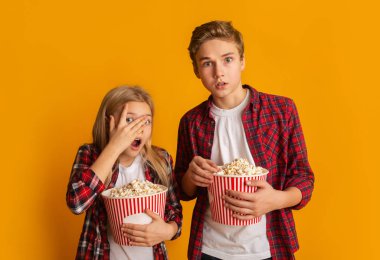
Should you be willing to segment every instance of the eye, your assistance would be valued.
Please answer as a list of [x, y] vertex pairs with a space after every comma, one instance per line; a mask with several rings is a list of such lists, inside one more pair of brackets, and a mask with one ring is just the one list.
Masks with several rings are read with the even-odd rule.
[[202, 67], [208, 67], [212, 65], [210, 61], [205, 61], [207, 62], [202, 63]]
[[145, 124], [147, 125], [151, 125], [151, 120], [149, 119], [147, 120], [146, 120]]
[[233, 61], [233, 58], [231, 57], [226, 57], [225, 59], [226, 63], [229, 63]]
[[129, 123], [133, 122], [133, 118], [126, 118], [126, 121], [129, 125]]

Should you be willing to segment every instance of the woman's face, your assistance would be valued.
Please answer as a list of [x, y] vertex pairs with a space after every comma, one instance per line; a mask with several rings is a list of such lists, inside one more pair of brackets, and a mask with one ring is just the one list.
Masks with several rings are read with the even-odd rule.
[[[128, 105], [128, 110], [126, 118], [127, 123], [130, 123], [139, 118], [145, 116], [146, 118], [146, 125], [142, 133], [138, 134], [135, 139], [132, 143], [119, 157], [120, 163], [128, 165], [133, 162], [134, 158], [140, 153], [146, 143], [150, 140], [152, 131], [152, 113], [148, 103], [142, 102], [131, 101], [127, 103]], [[115, 121], [117, 125], [120, 119], [121, 111], [115, 115]]]

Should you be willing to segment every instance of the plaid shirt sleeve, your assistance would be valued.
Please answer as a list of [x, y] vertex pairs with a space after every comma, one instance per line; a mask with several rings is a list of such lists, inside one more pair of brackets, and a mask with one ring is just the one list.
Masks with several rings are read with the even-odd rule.
[[307, 156], [307, 152], [304, 138], [299, 118], [296, 107], [293, 101], [289, 99], [288, 112], [288, 130], [289, 134], [288, 141], [288, 164], [289, 166], [286, 175], [287, 176], [285, 186], [284, 188], [292, 187], [296, 187], [301, 191], [302, 195], [302, 199], [300, 203], [291, 209], [301, 209], [310, 201], [314, 185], [314, 176], [308, 161]]
[[74, 162], [67, 190], [66, 196], [66, 200], [67, 204], [71, 211], [75, 214], [80, 214], [84, 212], [92, 205], [96, 198], [105, 188], [104, 184], [90, 168], [90, 167], [95, 160], [94, 156], [97, 156], [95, 152], [91, 149], [90, 145], [82, 145], [79, 149]]
[[179, 191], [178, 190], [178, 186], [176, 180], [174, 176], [173, 165], [173, 160], [171, 156], [167, 153], [166, 152], [166, 156], [169, 163], [169, 169], [168, 171], [171, 185], [169, 185], [168, 190], [165, 211], [165, 220], [166, 222], [173, 221], [177, 224], [178, 228], [177, 233], [173, 236], [171, 240], [173, 240], [179, 237], [181, 233], [182, 227], [182, 207], [179, 200], [178, 195]]
[[186, 114], [181, 118], [178, 133], [177, 150], [175, 168], [175, 176], [177, 183], [179, 187], [179, 195], [181, 200], [188, 201], [193, 199], [197, 197], [197, 193], [192, 196], [188, 196], [183, 190], [182, 184], [182, 180], [187, 170], [192, 159], [193, 159], [196, 148], [192, 146], [192, 143], [195, 143], [194, 140], [196, 132], [191, 133], [188, 129], [190, 124], [188, 122], [189, 120]]

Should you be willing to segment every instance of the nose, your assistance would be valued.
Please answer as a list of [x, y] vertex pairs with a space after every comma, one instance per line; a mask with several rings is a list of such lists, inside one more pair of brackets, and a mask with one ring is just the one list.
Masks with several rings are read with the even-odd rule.
[[214, 67], [214, 74], [216, 79], [220, 78], [224, 76], [224, 70], [222, 64], [216, 63]]

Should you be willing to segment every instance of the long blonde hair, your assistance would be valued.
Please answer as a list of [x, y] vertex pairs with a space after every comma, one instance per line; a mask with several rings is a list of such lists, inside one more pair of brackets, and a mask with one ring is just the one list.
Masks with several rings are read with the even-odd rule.
[[[111, 89], [105, 96], [100, 106], [92, 131], [93, 139], [93, 143], [99, 150], [101, 153], [109, 141], [109, 116], [114, 114], [121, 110], [124, 104], [131, 101], [144, 102], [149, 105], [152, 115], [152, 122], [153, 120], [154, 112], [154, 105], [151, 96], [144, 90], [140, 87], [136, 86], [131, 87], [129, 86], [122, 86]], [[151, 137], [146, 143], [145, 143], [141, 153], [143, 158], [148, 164], [151, 167], [155, 170], [162, 184], [169, 187], [170, 181], [169, 175], [170, 162], [164, 158], [166, 157], [161, 150], [151, 145]], [[153, 128], [153, 122], [152, 123]]]

